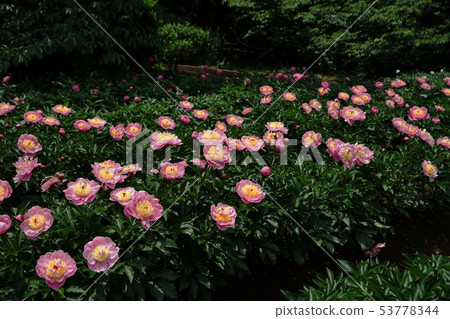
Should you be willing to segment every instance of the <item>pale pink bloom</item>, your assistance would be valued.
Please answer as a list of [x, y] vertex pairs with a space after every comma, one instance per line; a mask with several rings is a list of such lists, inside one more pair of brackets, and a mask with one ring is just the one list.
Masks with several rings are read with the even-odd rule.
[[269, 177], [271, 174], [271, 170], [269, 166], [264, 166], [261, 170], [260, 172], [263, 177]]
[[76, 273], [77, 268], [75, 260], [71, 258], [69, 254], [61, 250], [57, 250], [59, 251], [49, 252], [44, 255], [40, 256], [37, 262], [35, 269], [39, 277], [40, 277], [46, 280], [46, 284], [52, 289], [57, 290], [64, 284], [67, 278], [72, 276]]
[[134, 175], [138, 172], [142, 171], [142, 168], [138, 165], [140, 164], [136, 163], [134, 164], [130, 164], [124, 165], [122, 168], [122, 172], [120, 173], [124, 174], [129, 175], [129, 176]]
[[125, 129], [123, 124], [120, 124], [116, 126], [110, 126], [109, 132], [111, 137], [116, 140], [121, 140], [125, 133]]
[[287, 92], [283, 94], [283, 99], [287, 101], [293, 101], [297, 100], [297, 98], [295, 94], [290, 92]]
[[198, 158], [195, 158], [192, 160], [189, 161], [191, 162], [195, 165], [203, 169], [206, 165], [206, 161], [204, 160], [202, 160]]
[[318, 100], [314, 99], [310, 101], [309, 104], [312, 108], [318, 111], [320, 110], [322, 106], [320, 102]]
[[240, 180], [236, 185], [236, 190], [241, 199], [245, 203], [257, 203], [261, 201], [265, 196], [266, 195], [259, 184], [253, 182], [248, 180]]
[[322, 82], [321, 85], [321, 87], [325, 88], [329, 88], [329, 83], [327, 82]]
[[340, 104], [339, 100], [335, 99], [337, 100], [332, 101], [334, 100], [327, 101], [327, 104], [328, 108], [334, 108], [338, 109], [340, 108]]
[[446, 109], [438, 105], [435, 105], [435, 109], [439, 111], [444, 112]]
[[198, 139], [199, 133], [197, 131], [193, 131], [191, 135], [191, 138], [194, 139]]
[[[41, 191], [44, 192], [45, 192], [50, 189], [53, 185], [58, 185], [56, 184], [60, 183], [60, 179], [58, 177], [50, 176], [50, 178], [48, 177], [44, 178], [41, 182]], [[65, 181], [64, 179], [63, 183]]]
[[272, 100], [273, 99], [269, 96], [264, 96], [262, 99], [261, 97], [260, 104], [269, 104]]
[[349, 89], [353, 94], [358, 95], [362, 94], [363, 93], [367, 92], [367, 89], [362, 85], [356, 85], [358, 86], [354, 86]]
[[97, 236], [93, 240], [89, 242], [84, 245], [83, 257], [87, 260], [88, 266], [89, 269], [95, 272], [101, 272], [106, 270], [114, 266], [117, 261], [119, 257], [119, 249], [116, 245], [109, 237], [105, 237]]
[[386, 91], [385, 89], [385, 93], [390, 97], [392, 97], [396, 94], [395, 91], [391, 89], [387, 89]]
[[397, 94], [392, 98], [393, 101], [400, 106], [403, 106], [405, 101], [403, 97], [402, 97]]
[[269, 131], [276, 132], [278, 131], [284, 134], [286, 134], [288, 133], [288, 129], [284, 126], [284, 123], [280, 122], [267, 122], [265, 126]]
[[182, 141], [174, 134], [163, 132], [158, 131], [153, 133], [152, 134], [151, 136], [152, 140], [150, 144], [151, 148], [155, 150], [160, 149], [165, 146], [168, 145], [182, 145]]
[[217, 130], [221, 131], [225, 133], [227, 130], [226, 124], [222, 122], [217, 122], [215, 126], [215, 130]]
[[418, 134], [420, 130], [419, 128], [413, 125], [409, 124], [408, 125], [404, 131], [402, 132], [406, 134], [411, 138]]
[[421, 84], [421, 88], [425, 90], [431, 90], [431, 88], [430, 84], [426, 83], [422, 83], [424, 84]]
[[78, 178], [75, 182], [68, 182], [68, 188], [64, 190], [65, 196], [67, 200], [72, 200], [75, 205], [83, 205], [84, 203], [88, 203], [92, 202], [95, 198], [97, 193], [100, 188], [99, 184], [93, 181], [86, 179], [82, 178]]
[[450, 88], [444, 88], [441, 90], [446, 96], [450, 96]]
[[10, 228], [12, 224], [10, 217], [6, 214], [2, 214], [4, 215], [0, 215], [0, 235], [2, 235], [6, 233]]
[[392, 100], [387, 100], [386, 99], [385, 104], [388, 108], [393, 109], [395, 106], [395, 102]]
[[36, 155], [36, 153], [42, 150], [42, 146], [39, 143], [37, 139], [34, 135], [22, 134], [18, 140], [17, 145], [18, 149], [24, 153], [32, 157]]
[[5, 199], [10, 197], [12, 193], [12, 189], [9, 183], [5, 180], [0, 180], [0, 204], [2, 204]]
[[246, 108], [242, 111], [242, 115], [245, 115], [253, 111], [254, 110], [250, 107], [247, 108]]
[[264, 147], [264, 140], [256, 136], [243, 136], [241, 139], [247, 150], [251, 152], [255, 152], [258, 151]]
[[369, 148], [362, 144], [354, 144], [354, 149], [356, 153], [356, 164], [359, 165], [369, 164], [373, 157], [374, 152], [369, 149]]
[[415, 106], [411, 108], [410, 107], [408, 116], [409, 120], [417, 120], [426, 119], [430, 117], [430, 116], [426, 107], [421, 107]]
[[295, 81], [299, 80], [299, 79], [303, 78], [303, 75], [299, 73], [294, 73], [292, 76]]
[[28, 112], [27, 111], [24, 115], [24, 119], [26, 122], [33, 123], [37, 123], [41, 121], [42, 119], [42, 114], [38, 112], [32, 111]]
[[191, 120], [188, 116], [184, 115], [180, 115], [180, 119], [183, 124], [187, 124], [191, 122]]
[[340, 99], [346, 101], [350, 98], [349, 94], [344, 92], [339, 92], [338, 95], [338, 99]]
[[134, 103], [135, 101], [137, 103], [141, 101], [141, 98], [137, 97], [134, 97], [133, 101], [134, 99]]
[[[267, 146], [268, 145], [273, 146], [276, 144], [277, 140], [279, 140], [283, 138], [283, 133], [280, 131], [275, 132], [271, 131], [268, 131], [263, 135], [263, 139]], [[245, 145], [244, 146], [245, 148]]]
[[365, 103], [361, 95], [353, 95], [352, 94], [351, 99], [353, 103], [353, 104], [358, 105], [364, 105]]
[[271, 86], [265, 85], [263, 87], [262, 85], [259, 89], [261, 93], [262, 94], [266, 96], [272, 93], [273, 93], [273, 88]]
[[339, 145], [338, 144], [336, 152], [339, 158], [345, 166], [346, 168], [351, 169], [354, 165], [356, 161], [356, 153], [355, 146], [348, 143], [343, 143]]
[[318, 89], [318, 95], [322, 97], [329, 93], [331, 90], [332, 89], [321, 87], [319, 88]]
[[194, 106], [191, 102], [187, 101], [180, 101], [179, 103], [180, 107], [181, 107], [186, 110], [188, 111], [192, 109]]
[[347, 106], [340, 111], [340, 116], [348, 123], [352, 126], [355, 121], [361, 121], [365, 119], [366, 118], [365, 116], [366, 112], [363, 112], [361, 109], [352, 107], [353, 106]]
[[165, 116], [160, 116], [157, 121], [158, 125], [159, 125], [164, 129], [171, 129], [175, 128], [175, 121], [169, 117]]
[[368, 93], [363, 93], [359, 96], [361, 97], [363, 101], [363, 105], [364, 105], [370, 102], [372, 99], [371, 95]]
[[314, 148], [316, 148], [321, 144], [322, 140], [322, 136], [320, 133], [316, 133], [313, 131], [308, 131], [302, 135], [302, 143], [305, 147], [309, 147], [311, 146]]
[[100, 163], [95, 163], [91, 165], [92, 169], [92, 172], [96, 178], [101, 184], [103, 189], [107, 190], [108, 189], [114, 189], [117, 183], [121, 182], [121, 177], [122, 167], [119, 165], [115, 165], [112, 167], [105, 166]]
[[130, 100], [131, 97], [129, 96], [124, 96], [123, 99], [123, 101], [128, 102], [126, 101]]
[[445, 81], [447, 85], [450, 85], [450, 77], [446, 77], [443, 79], [444, 83]]
[[383, 83], [379, 81], [375, 83], [374, 86], [374, 87], [378, 88], [382, 88], [383, 87]]
[[56, 118], [52, 117], [44, 117], [41, 119], [41, 123], [45, 123], [43, 124], [50, 126], [60, 125], [59, 119], [58, 121]]
[[377, 113], [379, 112], [379, 109], [375, 106], [371, 108], [371, 112], [376, 114]]
[[230, 150], [234, 150], [241, 151], [245, 149], [245, 146], [240, 139], [227, 138], [225, 141]]
[[281, 152], [285, 151], [286, 147], [286, 143], [290, 142], [288, 138], [283, 138], [285, 139], [280, 139], [276, 140], [275, 145], [275, 149], [280, 152]]
[[125, 206], [132, 200], [136, 192], [135, 188], [129, 187], [125, 187], [127, 188], [119, 188], [115, 190], [110, 193], [110, 200], [118, 202], [120, 205]]
[[72, 89], [73, 92], [79, 92], [80, 90], [79, 85], [73, 85], [71, 89]]
[[54, 112], [62, 115], [67, 115], [71, 113], [72, 111], [72, 109], [60, 104], [56, 105], [51, 109], [54, 111]]
[[235, 221], [237, 214], [235, 209], [231, 206], [220, 203], [218, 203], [217, 206], [213, 205], [211, 205], [210, 210], [210, 214], [214, 221], [215, 221], [218, 228], [223, 231], [224, 230], [228, 227], [232, 227], [235, 225]]
[[17, 105], [12, 105], [9, 103], [0, 102], [0, 116], [2, 116], [12, 111], [16, 106]]
[[228, 147], [221, 144], [217, 144], [219, 145], [207, 145], [203, 148], [203, 152], [207, 163], [212, 166], [218, 169], [222, 169], [224, 168], [226, 164], [231, 162], [231, 158]]
[[435, 141], [431, 134], [424, 129], [423, 129], [419, 131], [418, 135], [420, 139], [421, 139], [430, 146], [433, 147], [434, 147]]
[[438, 145], [440, 145], [449, 149], [450, 149], [450, 138], [446, 136], [442, 137], [444, 138], [439, 138], [436, 143]]
[[34, 159], [28, 156], [22, 157], [24, 158], [19, 158], [17, 162], [12, 165], [16, 168], [16, 175], [13, 179], [15, 183], [19, 183], [19, 182], [28, 180], [31, 176], [32, 173], [35, 168], [41, 166], [38, 162], [37, 158]]
[[424, 77], [417, 77], [416, 80], [419, 84], [422, 84], [430, 80], [428, 79], [427, 79]]
[[343, 144], [342, 140], [329, 138], [326, 142], [327, 149], [327, 153], [334, 158], [335, 161], [339, 161], [340, 160], [338, 152], [337, 152], [339, 145]]
[[154, 197], [153, 195], [149, 195], [146, 191], [137, 191], [132, 200], [125, 206], [124, 211], [125, 216], [129, 217], [133, 217], [139, 220], [144, 228], [147, 229], [150, 227], [150, 222], [158, 220], [162, 216], [163, 208], [161, 204], [159, 203], [159, 199]]
[[53, 218], [50, 210], [46, 208], [43, 208], [39, 206], [34, 206], [30, 208], [24, 216], [24, 219], [20, 226], [21, 230], [24, 232], [28, 239], [35, 240], [41, 233], [46, 231], [52, 226], [53, 222]]
[[301, 108], [306, 112], [304, 113], [308, 114], [312, 112], [312, 107], [307, 103], [303, 103], [301, 106]]
[[165, 178], [170, 180], [182, 178], [185, 174], [185, 167], [187, 166], [186, 161], [181, 161], [183, 162], [173, 163], [167, 162], [162, 164], [160, 170], [160, 172], [161, 176]]
[[328, 115], [335, 120], [337, 120], [339, 117], [339, 109], [332, 107], [328, 107]]
[[94, 117], [93, 119], [88, 119], [89, 124], [91, 124], [91, 126], [99, 130], [102, 130], [104, 127], [106, 123], [106, 121], [98, 117]]
[[241, 127], [244, 120], [242, 117], [230, 114], [225, 117], [226, 122], [231, 126], [236, 126]]
[[208, 118], [209, 114], [206, 110], [194, 110], [193, 113], [195, 117], [199, 119], [206, 120]]
[[429, 177], [429, 181], [431, 182], [435, 181], [434, 180], [438, 175], [437, 176], [438, 169], [429, 161], [423, 161], [422, 163], [423, 173], [427, 176]]
[[213, 145], [222, 144], [225, 140], [227, 138], [225, 134], [222, 130], [216, 130], [209, 130], [203, 131], [199, 133], [197, 138], [202, 144], [209, 145]]
[[91, 128], [91, 124], [90, 123], [85, 121], [86, 120], [78, 120], [74, 123], [74, 127], [80, 130], [81, 131], [86, 131], [90, 129]]
[[6, 76], [2, 78], [2, 82], [4, 83], [8, 82], [11, 78], [11, 76]]
[[142, 127], [140, 124], [136, 123], [129, 123], [125, 129], [125, 134], [127, 135], [128, 139], [130, 139], [136, 136], [142, 131]]

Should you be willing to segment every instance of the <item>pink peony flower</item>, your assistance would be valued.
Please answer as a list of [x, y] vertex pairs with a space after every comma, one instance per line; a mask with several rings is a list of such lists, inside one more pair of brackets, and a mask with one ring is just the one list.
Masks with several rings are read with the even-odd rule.
[[97, 236], [93, 240], [89, 242], [84, 245], [83, 257], [87, 260], [88, 266], [89, 269], [95, 272], [101, 272], [106, 270], [114, 266], [117, 261], [119, 257], [119, 249], [116, 245], [109, 237], [105, 237]]
[[422, 89], [427, 90], [431, 90], [431, 88], [430, 84], [426, 83], [422, 83], [421, 86]]
[[111, 165], [104, 164], [105, 162], [102, 163], [95, 163], [91, 165], [92, 169], [92, 172], [96, 178], [101, 184], [103, 189], [107, 190], [108, 189], [113, 189], [117, 186], [115, 185], [120, 182], [122, 177], [121, 173], [123, 168], [116, 162], [111, 168]]
[[100, 93], [99, 89], [92, 89], [91, 92], [92, 95], [98, 95]]
[[12, 111], [16, 106], [9, 103], [0, 102], [0, 116], [2, 116]]
[[77, 270], [76, 263], [73, 258], [71, 258], [69, 254], [61, 250], [57, 250], [59, 251], [49, 252], [44, 255], [40, 256], [37, 262], [35, 269], [39, 277], [45, 279], [48, 286], [54, 290], [58, 290], [65, 282], [67, 278], [73, 276]]
[[352, 107], [353, 106], [347, 106], [340, 111], [340, 114], [343, 119], [352, 126], [355, 121], [361, 121], [365, 119], [365, 116], [366, 112], [363, 112], [361, 109]]
[[140, 124], [136, 123], [129, 123], [125, 129], [125, 134], [127, 135], [128, 139], [130, 139], [136, 136], [142, 131], [142, 127]]
[[409, 114], [408, 116], [409, 120], [417, 120], [426, 119], [430, 117], [430, 116], [426, 107], [421, 107], [415, 106], [409, 109]]
[[443, 88], [441, 91], [445, 94], [443, 95], [450, 96], [450, 88]]
[[334, 108], [338, 109], [340, 108], [340, 104], [339, 100], [335, 99], [334, 101], [327, 101], [327, 104], [328, 108]]
[[332, 89], [321, 87], [319, 88], [318, 89], [318, 95], [322, 97], [329, 93], [331, 90]]
[[261, 170], [260, 172], [263, 177], [269, 177], [271, 174], [271, 170], [269, 166], [264, 166]]
[[273, 93], [273, 88], [270, 86], [266, 85], [259, 87], [259, 91], [262, 92], [260, 93], [266, 96], [272, 93]]
[[187, 124], [191, 122], [191, 120], [188, 116], [184, 115], [180, 115], [180, 119], [183, 124]]
[[331, 107], [329, 107], [328, 110], [328, 114], [332, 119], [337, 120], [339, 117], [339, 109]]
[[373, 155], [374, 153], [369, 148], [362, 144], [354, 144], [354, 149], [356, 153], [356, 164], [359, 165], [369, 164], [372, 159], [373, 159]]
[[290, 92], [287, 92], [283, 94], [283, 99], [287, 101], [293, 101], [297, 100], [297, 98], [295, 94]]
[[237, 214], [235, 209], [231, 206], [220, 203], [218, 203], [217, 206], [213, 205], [211, 205], [210, 210], [210, 214], [214, 221], [215, 221], [218, 228], [223, 231], [224, 230], [228, 227], [232, 227], [235, 225], [235, 221]]
[[195, 158], [192, 160], [189, 161], [191, 162], [195, 165], [202, 169], [205, 168], [206, 164], [206, 161], [204, 160], [202, 160], [198, 158]]
[[421, 129], [417, 135], [419, 136], [420, 140], [421, 139], [430, 146], [433, 147], [434, 147], [435, 141], [431, 134], [424, 129], [422, 131]]
[[435, 109], [439, 111], [444, 112], [446, 109], [438, 105], [435, 105]]
[[71, 88], [72, 91], [75, 92], [79, 92], [80, 90], [79, 85], [73, 85]]
[[207, 145], [213, 145], [222, 144], [225, 140], [227, 138], [225, 134], [222, 130], [207, 130], [199, 133], [197, 138], [202, 144]]
[[33, 123], [37, 123], [41, 121], [42, 119], [42, 114], [34, 111], [29, 111], [31, 112], [26, 112], [24, 115], [24, 119], [26, 122]]
[[10, 197], [12, 193], [12, 189], [9, 183], [5, 180], [0, 180], [0, 204], [2, 204], [5, 199]]
[[342, 162], [346, 168], [351, 169], [354, 165], [356, 161], [356, 151], [354, 145], [352, 145], [348, 143], [342, 143], [337, 146], [336, 152], [339, 158]]
[[308, 131], [302, 135], [302, 144], [306, 147], [308, 147], [313, 146], [311, 147], [316, 148], [321, 144], [322, 140], [322, 137], [320, 133], [316, 133], [313, 131]]
[[255, 152], [258, 151], [264, 147], [264, 140], [263, 140], [256, 136], [243, 136], [241, 139], [247, 150], [251, 152]]
[[199, 119], [206, 120], [208, 118], [209, 114], [206, 110], [194, 110], [193, 113], [195, 117]]
[[154, 197], [153, 195], [149, 195], [146, 191], [137, 191], [132, 200], [125, 206], [124, 211], [125, 216], [129, 217], [133, 217], [139, 220], [144, 228], [147, 229], [150, 227], [150, 222], [158, 220], [162, 216], [163, 208], [161, 204], [159, 204], [159, 199]]
[[422, 163], [423, 173], [427, 176], [429, 177], [429, 181], [431, 182], [435, 181], [434, 180], [438, 175], [437, 176], [438, 169], [429, 161], [423, 161]]
[[245, 108], [242, 112], [242, 115], [245, 115], [252, 112], [254, 110], [250, 107]]
[[344, 143], [341, 141], [342, 140], [329, 138], [326, 142], [327, 149], [327, 153], [334, 158], [335, 161], [339, 161], [340, 159], [337, 151], [339, 146], [340, 145]]
[[120, 205], [125, 206], [132, 200], [136, 192], [134, 188], [130, 187], [125, 187], [127, 188], [119, 188], [115, 190], [110, 193], [110, 200], [118, 202]]
[[231, 126], [236, 126], [241, 127], [243, 123], [244, 119], [242, 117], [230, 114], [225, 117], [226, 122]]
[[260, 185], [251, 181], [247, 180], [241, 180], [236, 184], [236, 188], [237, 192], [241, 199], [243, 201], [248, 204], [249, 203], [257, 203], [261, 201], [265, 196], [265, 193], [262, 189]]
[[284, 123], [280, 122], [268, 122], [265, 126], [269, 131], [276, 132], [278, 131], [284, 134], [286, 134], [288, 133], [288, 129], [284, 126]]
[[110, 135], [113, 139], [118, 140], [122, 139], [125, 133], [125, 129], [123, 124], [120, 124], [116, 126], [110, 126], [110, 131], [109, 129]]
[[56, 105], [51, 109], [54, 111], [54, 112], [62, 115], [67, 115], [71, 113], [72, 111], [72, 109], [60, 104]]
[[269, 104], [272, 100], [273, 99], [269, 96], [265, 96], [260, 100], [260, 104]]
[[98, 130], [102, 130], [104, 127], [106, 123], [106, 121], [98, 117], [94, 117], [93, 119], [88, 119], [88, 121], [90, 125]]
[[11, 78], [11, 76], [6, 76], [2, 78], [2, 82], [4, 83], [8, 82]]
[[165, 132], [160, 132], [159, 131], [152, 133], [151, 137], [153, 139], [152, 140], [150, 144], [151, 148], [155, 150], [160, 149], [166, 145], [182, 145], [182, 141], [174, 134], [169, 133]]
[[13, 179], [15, 183], [19, 183], [19, 182], [28, 180], [31, 176], [32, 173], [35, 168], [41, 166], [38, 162], [37, 158], [34, 159], [28, 156], [22, 157], [24, 158], [19, 158], [17, 162], [12, 165], [16, 168], [16, 175]]
[[131, 97], [127, 95], [128, 96], [124, 96], [123, 98], [123, 101], [126, 102], [130, 100], [131, 98]]
[[74, 182], [68, 182], [68, 188], [64, 190], [65, 195], [66, 199], [73, 201], [75, 205], [83, 205], [84, 203], [88, 203], [92, 202], [95, 198], [97, 193], [101, 186], [97, 183], [83, 178], [79, 178]]
[[371, 112], [375, 114], [379, 112], [379, 109], [375, 106], [371, 108]]
[[436, 142], [437, 145], [440, 145], [449, 149], [450, 149], [450, 138], [446, 136], [442, 137], [444, 138], [439, 138]]
[[60, 125], [59, 119], [58, 121], [56, 118], [52, 117], [44, 117], [41, 119], [41, 123], [42, 123], [49, 126], [53, 126]]
[[43, 232], [48, 230], [52, 226], [53, 222], [53, 218], [49, 209], [38, 206], [34, 206], [30, 208], [24, 216], [24, 219], [20, 226], [21, 230], [24, 232], [28, 239], [34, 240]]
[[160, 170], [160, 172], [161, 176], [165, 178], [170, 180], [182, 178], [185, 174], [185, 167], [187, 166], [186, 161], [181, 161], [183, 162], [173, 163], [167, 162], [162, 164]]
[[[283, 133], [280, 131], [275, 132], [269, 131], [268, 131], [263, 135], [263, 139], [266, 144], [267, 145], [274, 146], [278, 140], [282, 139], [283, 137]], [[245, 145], [244, 146], [245, 148]]]
[[180, 101], [179, 103], [180, 107], [181, 107], [186, 110], [188, 111], [192, 109], [194, 106], [191, 102], [187, 101]]
[[307, 114], [311, 113], [312, 109], [312, 107], [307, 103], [303, 103], [301, 106], [301, 107], [305, 112]]
[[41, 182], [41, 191], [44, 192], [45, 192], [50, 189], [53, 185], [57, 185], [62, 183], [66, 181], [67, 180], [60, 181], [60, 178], [52, 176], [44, 178]]
[[1, 215], [0, 216], [0, 235], [2, 235], [6, 233], [10, 228], [12, 224], [11, 220], [9, 216], [5, 214]]
[[216, 145], [207, 145], [203, 148], [203, 152], [207, 163], [212, 166], [218, 169], [222, 169], [224, 168], [226, 164], [231, 162], [231, 158], [228, 147], [221, 145], [223, 144], [218, 144]]
[[338, 99], [340, 99], [346, 101], [350, 98], [349, 94], [344, 92], [339, 92], [338, 95]]
[[385, 93], [390, 97], [392, 97], [396, 94], [395, 91], [391, 89], [387, 89], [386, 91], [385, 89]]
[[175, 128], [175, 121], [169, 117], [165, 116], [160, 116], [157, 121], [158, 125], [159, 125], [164, 129], [171, 129]]
[[241, 151], [245, 149], [245, 146], [240, 139], [227, 138], [225, 141], [229, 149], [230, 150], [234, 150]]
[[382, 88], [383, 87], [383, 83], [379, 81], [375, 83], [374, 86], [374, 87], [378, 88]]
[[303, 78], [303, 74], [298, 73], [294, 73], [292, 76], [295, 81], [299, 80], [299, 79]]
[[85, 121], [86, 120], [78, 120], [74, 123], [74, 127], [83, 132], [89, 130], [91, 128], [91, 124], [90, 123]]

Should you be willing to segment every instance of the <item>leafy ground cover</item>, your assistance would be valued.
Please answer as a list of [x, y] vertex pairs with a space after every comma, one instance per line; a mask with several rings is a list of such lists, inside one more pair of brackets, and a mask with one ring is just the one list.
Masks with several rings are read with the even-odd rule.
[[[375, 81], [335, 78], [329, 84], [314, 76], [303, 78], [294, 69], [272, 76], [209, 77], [207, 69], [201, 77], [179, 74], [155, 74], [160, 88], [145, 77], [131, 75], [68, 77], [19, 82], [6, 78], [0, 88], [1, 160], [0, 209], [1, 255], [0, 275], [4, 284], [0, 289], [5, 299], [208, 299], [212, 291], [225, 283], [224, 278], [242, 276], [248, 272], [248, 256], [257, 256], [262, 262], [275, 264], [281, 259], [292, 258], [301, 265], [315, 245], [304, 232], [311, 234], [320, 246], [330, 252], [348, 243], [371, 248], [391, 231], [391, 219], [394, 214], [407, 214], [414, 209], [448, 205], [449, 185], [449, 124], [448, 101], [450, 78], [446, 72], [433, 74], [416, 73]], [[127, 145], [141, 141], [145, 146], [144, 154], [152, 154], [154, 162], [127, 161]], [[200, 158], [191, 162], [196, 144]]]

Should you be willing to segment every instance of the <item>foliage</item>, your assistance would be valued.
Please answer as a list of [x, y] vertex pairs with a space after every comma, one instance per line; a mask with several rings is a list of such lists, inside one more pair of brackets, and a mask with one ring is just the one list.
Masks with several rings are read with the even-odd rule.
[[[63, 0], [25, 0], [15, 1], [5, 0], [0, 5], [0, 18], [2, 22], [2, 31], [0, 35], [0, 72], [4, 72], [13, 67], [29, 65], [38, 61], [51, 61], [51, 65], [58, 61], [62, 63], [73, 63], [85, 57], [92, 64], [122, 64], [125, 60], [125, 56], [109, 37], [77, 6], [75, 2]], [[157, 0], [140, 0], [122, 1], [118, 0], [98, 1], [85, 1], [79, 0], [80, 5], [105, 29], [123, 46], [130, 50], [148, 46], [147, 34], [149, 26], [154, 23], [150, 11], [156, 4]]]
[[[341, 265], [352, 277], [345, 276], [342, 271], [336, 276], [331, 270], [327, 270], [327, 275], [321, 273], [313, 281], [316, 286], [306, 286], [297, 294], [286, 291], [282, 291], [287, 300], [295, 301], [308, 300], [324, 301], [329, 300], [337, 301], [362, 300], [370, 301], [372, 298], [378, 301], [384, 300], [399, 301], [421, 301], [450, 300], [450, 258], [436, 255], [429, 257], [417, 253], [413, 255], [405, 255], [405, 259], [402, 265], [394, 265], [388, 262], [381, 262], [377, 260], [368, 260], [355, 265], [346, 261], [340, 261]], [[361, 291], [355, 281], [366, 291], [370, 294], [371, 298]]]
[[[357, 242], [361, 247], [372, 246], [374, 236], [384, 236], [390, 231], [390, 219], [393, 214], [409, 214], [415, 208], [448, 203], [450, 193], [449, 150], [441, 146], [430, 147], [417, 137], [407, 140], [390, 124], [393, 117], [405, 117], [409, 110], [404, 107], [386, 108], [384, 90], [374, 88], [370, 81], [334, 79], [329, 96], [317, 97], [317, 88], [322, 80], [314, 77], [303, 79], [289, 89], [297, 95], [296, 103], [281, 99], [272, 107], [260, 104], [259, 85], [272, 85], [275, 99], [289, 87], [289, 83], [275, 77], [251, 76], [251, 84], [242, 80], [243, 76], [200, 79], [191, 75], [175, 74], [171, 79], [167, 74], [160, 82], [166, 93], [146, 79], [120, 75], [104, 77], [94, 74], [86, 74], [81, 78], [60, 77], [16, 84], [14, 78], [0, 85], [0, 94], [6, 103], [17, 96], [25, 99], [12, 112], [0, 118], [3, 137], [0, 141], [2, 178], [13, 184], [13, 194], [0, 205], [1, 212], [13, 218], [13, 227], [0, 240], [0, 292], [4, 299], [75, 299], [80, 297], [94, 300], [115, 299], [208, 299], [212, 290], [222, 285], [226, 276], [241, 276], [247, 272], [246, 257], [257, 254], [262, 263], [277, 263], [280, 258], [293, 258], [301, 264], [315, 245], [304, 233], [304, 228], [329, 252], [349, 242]], [[173, 162], [189, 159], [192, 153], [191, 133], [212, 128], [228, 114], [239, 114], [246, 106], [255, 109], [245, 116], [243, 127], [228, 126], [227, 136], [238, 138], [245, 135], [263, 135], [267, 121], [282, 120], [289, 129], [288, 138], [299, 140], [307, 130], [319, 131], [325, 140], [330, 137], [353, 143], [363, 143], [376, 153], [371, 163], [348, 170], [328, 155], [323, 144], [318, 149], [326, 165], [319, 165], [313, 160], [296, 163], [302, 148], [300, 140], [296, 146], [288, 146], [287, 165], [280, 165], [280, 153], [267, 145], [259, 153], [272, 170], [272, 175], [264, 179], [260, 173], [261, 165], [246, 160], [250, 152], [237, 152], [236, 165], [227, 165], [223, 170], [201, 169], [190, 162], [183, 179], [169, 181], [158, 175], [139, 173], [128, 179], [123, 185], [146, 191], [160, 199], [166, 213], [146, 233], [137, 220], [123, 216], [123, 207], [109, 200], [109, 192], [101, 189], [92, 203], [76, 206], [64, 197], [65, 184], [42, 194], [39, 187], [43, 178], [59, 172], [70, 182], [82, 177], [94, 180], [91, 164], [110, 159], [125, 165], [126, 140], [115, 141], [109, 136], [108, 129], [79, 132], [72, 124], [77, 120], [99, 116], [112, 125], [138, 122], [152, 132], [161, 130], [156, 121], [159, 116], [169, 116], [176, 121], [174, 132], [185, 144], [172, 147], [170, 156]], [[402, 76], [408, 86], [394, 89], [411, 105], [426, 105], [432, 116], [442, 119], [438, 126], [428, 118], [417, 123], [438, 139], [449, 132], [449, 110], [439, 113], [433, 105], [446, 105], [448, 98], [442, 93], [444, 72], [427, 76], [433, 86], [425, 95], [415, 80], [416, 74]], [[356, 84], [365, 84], [372, 96], [372, 102], [363, 107], [368, 118], [351, 126], [341, 120], [332, 120], [324, 110], [327, 101]], [[57, 291], [50, 290], [36, 274], [34, 268], [39, 255], [59, 249], [66, 251], [77, 261], [78, 271]], [[123, 251], [132, 247], [90, 290], [85, 291], [99, 276], [88, 269], [82, 255], [83, 245], [96, 236], [110, 236]], [[30, 180], [17, 184], [12, 183], [15, 171], [12, 165], [22, 153], [17, 149], [17, 138], [26, 133], [35, 135], [44, 148], [36, 156], [45, 167], [35, 170]], [[26, 239], [14, 217], [35, 205], [51, 208], [55, 219], [53, 226], [34, 241]], [[248, 179], [260, 184], [269, 195], [258, 204], [244, 204], [236, 193], [235, 184], [242, 179]], [[237, 215], [235, 227], [220, 231], [209, 215], [210, 206], [220, 202], [236, 207]], [[178, 119], [184, 112], [177, 104], [183, 94], [199, 109], [207, 109], [211, 116], [206, 120], [182, 124]], [[23, 113], [37, 109], [58, 118], [67, 134], [58, 134], [59, 127], [23, 121]], [[440, 170], [433, 184], [422, 173], [422, 160], [430, 160]], [[324, 106], [321, 111], [305, 114], [298, 106], [316, 97]], [[65, 104], [74, 110], [67, 116], [56, 115], [50, 110], [54, 104]], [[166, 157], [164, 149], [153, 152], [157, 164]], [[375, 105], [381, 109], [377, 115], [368, 111]], [[73, 84], [79, 84], [80, 92], [70, 91]], [[124, 94], [131, 96], [130, 102], [123, 101]], [[300, 223], [294, 224], [284, 211]], [[383, 79], [386, 88], [392, 79]], [[99, 89], [98, 94], [92, 94], [91, 89]], [[134, 102], [133, 97], [140, 97], [142, 101]], [[271, 198], [281, 204], [282, 210]]]

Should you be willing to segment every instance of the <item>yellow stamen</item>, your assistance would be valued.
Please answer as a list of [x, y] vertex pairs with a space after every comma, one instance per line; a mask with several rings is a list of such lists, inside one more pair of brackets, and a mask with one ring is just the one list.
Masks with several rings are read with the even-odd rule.
[[136, 205], [136, 212], [141, 216], [144, 218], [148, 218], [149, 217], [153, 214], [154, 208], [152, 204], [147, 200], [140, 200]]
[[65, 262], [60, 259], [52, 259], [46, 266], [46, 272], [47, 276], [54, 278], [58, 278], [64, 275], [67, 267]]
[[109, 250], [106, 246], [102, 245], [99, 245], [92, 251], [92, 255], [95, 260], [101, 262], [105, 261], [109, 256]]
[[74, 188], [74, 193], [78, 196], [82, 197], [86, 197], [90, 195], [91, 193], [91, 187], [88, 183], [84, 182], [79, 182], [81, 183], [77, 183]]

